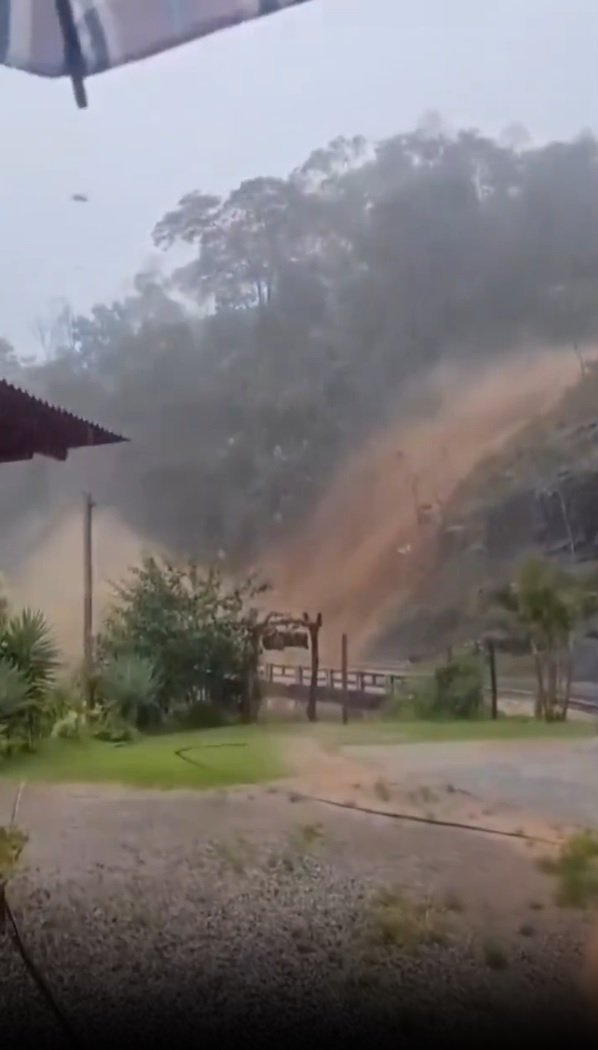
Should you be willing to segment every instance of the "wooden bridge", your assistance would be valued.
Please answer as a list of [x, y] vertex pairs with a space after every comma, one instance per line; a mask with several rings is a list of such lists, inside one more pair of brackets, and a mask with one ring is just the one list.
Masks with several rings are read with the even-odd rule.
[[[407, 678], [409, 672], [405, 669], [362, 669], [350, 668], [347, 672], [347, 702], [349, 706], [375, 708]], [[286, 696], [293, 699], [302, 700], [307, 699], [311, 677], [311, 669], [303, 665], [276, 664], [267, 662], [261, 666], [260, 675], [265, 685], [266, 695]], [[320, 667], [318, 674], [318, 698], [324, 701], [342, 703], [343, 697], [342, 671], [337, 668]]]
[[[371, 710], [379, 708], [384, 699], [408, 679], [426, 677], [425, 672], [417, 671], [407, 664], [389, 668], [349, 668], [347, 674], [347, 704], [349, 708]], [[260, 676], [265, 686], [265, 696], [275, 696], [304, 701], [308, 698], [311, 670], [308, 666], [268, 663], [263, 664], [260, 669]], [[338, 668], [323, 667], [318, 672], [318, 700], [343, 704], [342, 671]], [[570, 704], [571, 709], [590, 714], [598, 712], [598, 685], [577, 682], [573, 687], [573, 694]], [[501, 692], [503, 698], [532, 702], [534, 693], [533, 683], [515, 679], [503, 678]]]

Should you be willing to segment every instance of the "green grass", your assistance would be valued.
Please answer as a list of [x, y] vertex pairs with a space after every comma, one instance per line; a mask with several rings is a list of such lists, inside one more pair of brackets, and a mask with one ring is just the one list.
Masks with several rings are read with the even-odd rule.
[[[110, 782], [142, 787], [175, 788], [206, 788], [258, 783], [283, 777], [285, 772], [274, 737], [256, 727], [229, 727], [222, 729], [143, 737], [134, 743], [117, 746], [92, 739], [80, 742], [53, 740], [44, 742], [34, 754], [21, 755], [0, 763], [0, 777], [48, 782]], [[191, 765], [174, 754], [178, 748], [203, 747], [190, 756], [202, 766]], [[203, 745], [227, 744], [242, 742], [244, 747], [216, 747]]]
[[[365, 745], [389, 745], [406, 743], [577, 738], [595, 734], [595, 727], [590, 723], [575, 722], [548, 725], [524, 718], [505, 718], [498, 721], [389, 721], [355, 722], [346, 726], [324, 722], [311, 726], [307, 722], [291, 723], [273, 721], [258, 725], [181, 732], [175, 734], [146, 736], [130, 744], [116, 745], [92, 739], [81, 741], [49, 740], [42, 743], [34, 754], [25, 754], [0, 761], [0, 777], [45, 782], [109, 782], [141, 787], [172, 788], [207, 788], [262, 783], [284, 777], [287, 773], [281, 754], [282, 746], [290, 735], [313, 736], [326, 748]], [[191, 765], [176, 755], [177, 748], [201, 748], [191, 756], [200, 766]], [[241, 747], [211, 746], [236, 743], [242, 743]]]
[[[499, 718], [495, 723], [489, 719], [442, 721], [395, 721], [373, 720], [369, 722], [353, 722], [346, 726], [328, 723], [321, 723], [313, 727], [305, 725], [301, 728], [306, 733], [312, 733], [322, 740], [336, 746], [385, 745], [425, 742], [442, 742], [544, 740], [573, 739], [595, 736], [597, 729], [593, 723], [577, 721], [547, 724], [522, 717]], [[292, 729], [296, 731], [299, 727], [295, 724]]]

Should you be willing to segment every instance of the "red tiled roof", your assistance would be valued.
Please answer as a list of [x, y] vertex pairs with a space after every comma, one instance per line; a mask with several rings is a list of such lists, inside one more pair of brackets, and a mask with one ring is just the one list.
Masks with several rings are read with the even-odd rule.
[[23, 461], [32, 459], [34, 455], [43, 455], [59, 460], [66, 460], [69, 451], [80, 448], [120, 443], [128, 440], [111, 432], [96, 424], [84, 420], [58, 407], [52, 405], [0, 378], [0, 463]]

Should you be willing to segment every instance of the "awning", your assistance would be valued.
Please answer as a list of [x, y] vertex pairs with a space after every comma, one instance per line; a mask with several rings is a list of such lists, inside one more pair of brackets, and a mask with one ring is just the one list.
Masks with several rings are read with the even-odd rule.
[[0, 64], [45, 77], [69, 76], [72, 80], [79, 105], [86, 105], [84, 81], [87, 77], [142, 59], [228, 27], [291, 7], [308, 0], [0, 0]]
[[121, 443], [125, 438], [50, 404], [0, 378], [0, 463], [30, 461], [36, 454], [63, 461], [67, 458], [69, 450]]

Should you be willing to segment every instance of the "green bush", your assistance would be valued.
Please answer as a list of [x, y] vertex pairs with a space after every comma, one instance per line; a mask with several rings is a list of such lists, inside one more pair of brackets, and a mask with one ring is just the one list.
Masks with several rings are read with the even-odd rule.
[[184, 730], [192, 730], [218, 728], [229, 724], [232, 716], [223, 708], [209, 701], [200, 701], [192, 704], [179, 706], [172, 711], [171, 720], [174, 727]]
[[407, 720], [462, 719], [478, 717], [482, 712], [484, 679], [480, 657], [468, 655], [457, 657], [438, 667], [432, 675], [412, 680], [406, 683], [389, 698], [385, 707], [386, 717]]
[[153, 664], [157, 680], [155, 699], [163, 714], [167, 715], [174, 705], [192, 705], [206, 701], [232, 711], [238, 710], [244, 693], [251, 651], [252, 610], [247, 608], [246, 602], [261, 590], [250, 578], [238, 588], [229, 589], [215, 569], [203, 574], [193, 562], [181, 566], [147, 556], [139, 567], [132, 569], [126, 581], [116, 588], [115, 599], [98, 640], [98, 652], [102, 663], [133, 654]]
[[423, 720], [434, 717], [436, 698], [436, 684], [432, 675], [423, 678], [413, 679], [407, 682], [394, 692], [385, 705], [385, 712], [388, 718], [396, 718], [408, 721], [413, 720]]
[[52, 738], [71, 740], [81, 740], [89, 731], [89, 725], [87, 717], [84, 711], [72, 708], [55, 721], [51, 733]]
[[52, 720], [51, 692], [59, 662], [58, 653], [45, 618], [41, 612], [25, 609], [19, 613], [10, 616], [0, 609], [0, 726], [3, 754], [10, 754], [22, 748], [32, 748], [36, 740], [50, 731]]
[[27, 748], [31, 743], [29, 730], [32, 710], [36, 702], [30, 697], [28, 681], [22, 672], [3, 658], [0, 662], [0, 753], [6, 756]]
[[102, 667], [99, 678], [101, 695], [107, 712], [114, 724], [127, 724], [140, 728], [146, 728], [159, 722], [161, 718], [161, 710], [157, 700], [159, 681], [155, 666], [149, 659], [134, 653], [122, 653], [115, 656]]
[[438, 714], [451, 718], [464, 719], [477, 717], [482, 710], [484, 682], [480, 658], [472, 655], [452, 658], [445, 664], [437, 668], [434, 675], [436, 688], [435, 709]]
[[29, 695], [37, 697], [46, 696], [54, 681], [59, 664], [59, 652], [52, 637], [51, 632], [43, 614], [39, 611], [26, 609], [2, 620], [0, 630], [0, 658], [15, 666], [27, 679]]

